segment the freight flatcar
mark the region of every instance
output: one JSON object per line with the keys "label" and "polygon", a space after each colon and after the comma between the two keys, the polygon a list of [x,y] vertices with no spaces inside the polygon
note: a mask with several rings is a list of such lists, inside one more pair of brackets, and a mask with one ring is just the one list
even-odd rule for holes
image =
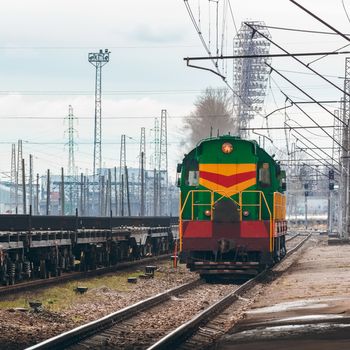
{"label": "freight flatcar", "polygon": [[285,237],[287,230],[286,216],[285,173],[274,159],[254,141],[249,141],[228,135],[203,140],[190,152],[184,158],[182,163],[178,165],[178,185],[181,189],[179,222],[181,259],[187,262],[188,267],[206,277],[213,275],[230,276],[251,275],[281,259],[286,254]]}
{"label": "freight flatcar", "polygon": [[35,278],[46,278],[60,275],[64,272],[92,270],[101,267],[113,266],[120,262],[133,260],[172,252],[176,231],[177,218],[163,217],[102,217],[54,216],[50,217],[25,215],[0,215],[0,285],[13,284],[19,281]]}

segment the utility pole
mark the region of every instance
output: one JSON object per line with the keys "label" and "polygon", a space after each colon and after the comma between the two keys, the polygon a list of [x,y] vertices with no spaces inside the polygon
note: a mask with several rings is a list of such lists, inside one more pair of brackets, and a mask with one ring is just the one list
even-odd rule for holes
{"label": "utility pole", "polygon": [[126,179],[126,137],[124,133],[121,137],[120,159],[120,167],[119,171],[120,171],[119,177],[120,185],[120,204],[121,216],[124,216],[124,199],[125,195],[124,186],[124,182]]}
{"label": "utility pole", "polygon": [[159,119],[155,118],[154,122],[153,135],[153,164],[150,165],[154,169],[153,174],[153,215],[155,216],[159,215],[159,177],[160,151],[160,140]]}
{"label": "utility pole", "polygon": [[29,156],[29,207],[33,209],[33,173],[33,157],[31,153]]}
{"label": "utility pole", "polygon": [[80,215],[85,215],[84,204],[84,177],[83,173],[81,173],[80,178]]}
{"label": "utility pole", "polygon": [[106,188],[106,215],[110,216],[110,214],[112,211],[112,178],[111,169],[108,169],[107,190]]}
{"label": "utility pole", "polygon": [[127,200],[128,212],[128,216],[131,216],[131,212],[130,199],[130,195],[129,182],[128,169],[126,165],[125,168],[125,178],[126,192]]}
{"label": "utility pole", "polygon": [[16,145],[12,143],[11,162],[11,181],[10,194],[11,212],[11,214],[14,207],[16,212],[17,208],[17,180],[16,161]]}
{"label": "utility pole", "polygon": [[68,115],[66,118],[68,121],[68,131],[67,129],[68,137],[68,146],[69,150],[68,167],[68,174],[69,176],[73,176],[75,171],[75,155],[74,155],[76,144],[74,140],[74,137],[76,133],[76,129],[74,127],[74,120],[76,120],[76,118],[74,115],[73,111],[73,107],[69,104],[68,111]]}
{"label": "utility pole", "polygon": [[343,180],[344,202],[343,207],[345,210],[343,211],[344,215],[343,220],[344,224],[342,232],[343,239],[348,239],[349,235],[349,228],[350,206],[350,186],[349,182],[350,178],[350,163],[349,154],[350,156],[349,147],[350,145],[349,140],[350,134],[349,130],[350,112],[350,99],[349,95],[350,91],[350,57],[345,58],[345,65],[344,94],[344,102],[343,107],[344,119],[345,125],[343,129],[343,147],[346,149],[343,152],[343,163],[345,167],[343,174]]}
{"label": "utility pole", "polygon": [[140,151],[139,155],[140,159],[139,168],[139,177],[138,181],[140,185],[140,215],[143,216],[145,215],[145,176],[144,171],[145,173],[146,155],[146,142],[145,129],[143,126],[141,129],[140,147]]}
{"label": "utility pole", "polygon": [[[68,129],[65,131],[68,135],[68,141],[66,145],[68,145],[69,152],[68,161],[68,169],[67,173],[68,177],[69,193],[69,214],[72,215],[73,213],[73,185],[75,181],[75,150],[76,144],[74,140],[77,131],[74,127],[74,121],[77,119],[74,115],[73,108],[70,104],[68,107],[68,116],[64,119],[68,120]],[[78,197],[77,195],[74,197]]]}
{"label": "utility pole", "polygon": [[159,188],[158,192],[159,200],[159,215],[168,215],[168,164],[167,141],[167,112],[164,108],[161,112],[160,140],[159,157],[159,176],[158,180]]}
{"label": "utility pole", "polygon": [[141,191],[140,206],[141,206],[140,210],[140,214],[141,216],[145,216],[145,175],[144,177],[145,173],[144,167],[145,163],[145,156],[144,152],[141,152]]}
{"label": "utility pole", "polygon": [[120,204],[121,216],[124,216],[124,174],[121,174],[120,185],[121,186],[120,191]]}
{"label": "utility pole", "polygon": [[35,209],[35,215],[39,215],[39,175],[37,172],[36,177],[36,188]]}
{"label": "utility pole", "polygon": [[118,216],[118,194],[117,177],[117,169],[118,168],[114,167],[114,178],[115,184],[114,189],[115,205],[115,216]]}
{"label": "utility pole", "polygon": [[[341,174],[342,171],[341,166],[336,165],[335,161],[340,163],[338,164],[342,164],[341,155],[341,148],[337,144],[341,144],[341,125],[340,120],[339,110],[335,110],[334,113],[337,118],[334,118],[333,140],[332,149],[332,164],[333,180],[331,177],[331,172],[329,172],[329,190],[328,213],[328,234],[332,234],[333,231],[335,231],[335,226],[337,227],[337,231],[340,232],[341,228],[342,216],[341,204],[342,192],[338,186],[338,191],[335,191],[335,169]],[[338,178],[338,184],[341,179]]]}
{"label": "utility pole", "polygon": [[22,162],[22,185],[23,203],[23,214],[25,215],[27,214],[26,205],[26,188],[25,171],[25,161],[22,157],[21,164]]}
{"label": "utility pole", "polygon": [[19,190],[21,184],[23,173],[22,163],[23,155],[22,140],[18,140],[17,157],[17,167],[16,186],[16,214],[18,213],[18,209],[20,201],[20,197]]}
{"label": "utility pole", "polygon": [[47,181],[46,198],[46,214],[47,216],[50,215],[50,193],[51,189],[50,182],[50,171],[48,168],[47,173]]}
{"label": "utility pole", "polygon": [[159,202],[158,200],[159,196],[158,191],[159,188],[158,183],[159,179],[158,178],[158,173],[156,168],[154,168],[153,175],[153,197],[154,201],[153,202],[153,216],[155,216],[159,215],[158,206]]}
{"label": "utility pole", "polygon": [[88,58],[89,62],[95,67],[95,108],[94,131],[94,143],[93,166],[93,206],[94,208],[95,194],[96,191],[95,186],[95,176],[99,174],[101,169],[102,163],[102,67],[109,62],[109,57],[110,53],[108,49],[103,50],[101,49],[96,53],[89,53]]}
{"label": "utility pole", "polygon": [[61,210],[61,215],[64,216],[65,214],[65,194],[64,187],[65,189],[64,182],[64,169],[65,168],[61,167],[61,185],[60,192]]}
{"label": "utility pole", "polygon": [[104,209],[105,190],[105,176],[103,175],[101,175],[99,176],[100,180],[100,185],[99,198],[99,202],[100,208],[99,206],[100,212],[100,216],[105,216]]}

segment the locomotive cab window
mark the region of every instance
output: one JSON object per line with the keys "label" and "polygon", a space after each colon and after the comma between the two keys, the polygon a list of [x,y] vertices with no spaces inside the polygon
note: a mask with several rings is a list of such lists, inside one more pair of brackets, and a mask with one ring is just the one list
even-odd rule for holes
{"label": "locomotive cab window", "polygon": [[199,182],[199,171],[191,171],[190,169],[188,176],[188,185],[191,186],[198,186]]}
{"label": "locomotive cab window", "polygon": [[198,162],[194,159],[188,159],[188,160],[184,166],[185,171],[184,178],[185,184],[189,186],[198,186],[199,182],[199,169]]}
{"label": "locomotive cab window", "polygon": [[259,165],[259,181],[261,184],[261,185],[266,187],[271,185],[270,170],[269,163],[263,163]]}

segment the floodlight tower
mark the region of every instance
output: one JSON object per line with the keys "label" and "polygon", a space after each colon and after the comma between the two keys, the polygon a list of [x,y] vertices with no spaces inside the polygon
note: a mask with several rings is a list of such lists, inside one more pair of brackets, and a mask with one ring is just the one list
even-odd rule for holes
{"label": "floodlight tower", "polygon": [[102,134],[102,125],[101,114],[102,110],[101,105],[102,83],[102,67],[109,62],[109,55],[110,53],[108,49],[103,50],[101,49],[96,53],[89,53],[88,58],[89,62],[96,68],[95,91],[95,113],[94,136],[94,149],[93,172],[94,177],[97,170],[101,169],[102,159],[102,146],[101,142]]}
{"label": "floodlight tower", "polygon": [[[239,135],[244,138],[248,137],[248,132],[241,129],[246,129],[252,119],[257,112],[261,111],[265,97],[269,71],[265,63],[271,61],[263,57],[270,52],[270,42],[259,34],[243,23],[234,40],[234,55],[261,55],[262,57],[234,59],[233,74],[233,86],[235,93],[234,102],[234,106],[237,111]],[[253,22],[247,22],[268,37],[272,37],[266,27],[264,22],[251,21]]]}

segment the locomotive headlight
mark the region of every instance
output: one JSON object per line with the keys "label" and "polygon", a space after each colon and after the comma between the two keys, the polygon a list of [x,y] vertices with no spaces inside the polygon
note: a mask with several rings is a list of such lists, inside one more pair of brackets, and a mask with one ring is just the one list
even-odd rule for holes
{"label": "locomotive headlight", "polygon": [[211,215],[211,210],[205,210],[204,214],[208,217],[212,216]]}
{"label": "locomotive headlight", "polygon": [[244,211],[243,212],[243,216],[248,217],[250,213],[248,212],[250,211],[246,210]]}
{"label": "locomotive headlight", "polygon": [[231,143],[227,142],[225,142],[222,146],[222,152],[226,154],[230,154],[233,150],[233,147]]}

